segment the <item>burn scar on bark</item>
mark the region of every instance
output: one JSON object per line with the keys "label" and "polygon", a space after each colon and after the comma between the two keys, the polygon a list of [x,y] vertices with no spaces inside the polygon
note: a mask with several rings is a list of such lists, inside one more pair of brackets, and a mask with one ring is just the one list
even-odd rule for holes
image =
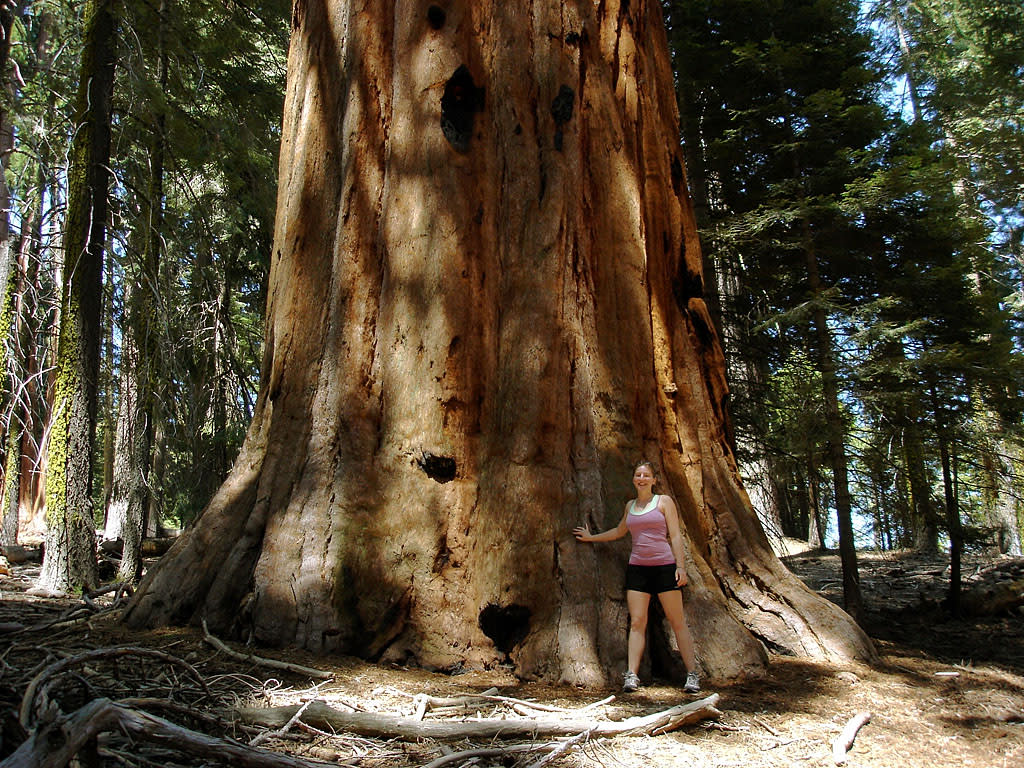
{"label": "burn scar on bark", "polygon": [[531,614],[530,609],[522,605],[512,604],[503,607],[492,603],[487,605],[479,615],[478,623],[483,633],[493,641],[496,648],[501,652],[507,655],[519,644],[525,639],[528,633]]}
{"label": "burn scar on bark", "polygon": [[428,8],[427,15],[427,20],[429,24],[434,30],[438,30],[442,29],[446,21],[446,13],[444,9],[437,5],[432,5]]}
{"label": "burn scar on bark", "polygon": [[671,163],[671,181],[673,190],[677,196],[682,196],[684,189],[684,180],[685,176],[682,163],[677,153],[673,157]]}
{"label": "burn scar on bark", "polygon": [[439,483],[443,484],[454,480],[457,475],[457,464],[454,458],[438,455],[424,451],[416,461],[420,469],[429,477]]}
{"label": "burn scar on bark", "polygon": [[461,65],[447,81],[441,100],[441,129],[451,146],[460,153],[467,153],[472,136],[476,113],[483,111],[485,91],[483,87],[477,87],[466,65]]}
{"label": "burn scar on bark", "polygon": [[556,129],[554,137],[554,145],[557,151],[561,151],[563,146],[563,133],[562,126],[571,120],[574,111],[575,91],[564,83],[560,88],[557,95],[551,104],[550,111],[556,125]]}

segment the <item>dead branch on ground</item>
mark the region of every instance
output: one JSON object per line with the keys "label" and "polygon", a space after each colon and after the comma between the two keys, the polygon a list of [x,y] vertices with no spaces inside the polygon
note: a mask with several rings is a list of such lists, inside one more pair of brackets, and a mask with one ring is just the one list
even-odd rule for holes
{"label": "dead branch on ground", "polygon": [[616,699],[614,695],[578,708],[566,708],[523,699],[499,695],[497,688],[491,688],[480,693],[453,697],[438,697],[425,694],[410,694],[393,688],[392,692],[412,698],[416,708],[415,718],[420,721],[428,714],[444,717],[476,711],[482,704],[493,702],[507,705],[521,715],[532,718],[537,712],[580,714],[610,703]]}
{"label": "dead branch on ground", "polygon": [[204,640],[218,650],[227,655],[238,660],[244,661],[270,668],[280,669],[308,676],[315,679],[329,679],[333,677],[333,673],[322,670],[282,661],[260,657],[235,651],[210,633],[205,620],[202,624],[204,632]]}
{"label": "dead branch on ground", "polygon": [[[81,601],[72,605],[55,617],[30,625],[22,623],[11,624],[7,627],[6,634],[29,634],[47,631],[51,633],[79,626],[103,615],[112,614],[120,610],[130,597],[132,593],[131,585],[124,582],[117,582],[81,595]],[[96,598],[100,597],[114,592],[113,603],[102,605],[96,602]],[[36,595],[35,590],[28,590],[27,594]],[[50,597],[49,593],[43,592],[41,596]]]}
{"label": "dead branch on ground", "polygon": [[502,758],[517,754],[527,754],[540,753],[544,756],[531,764],[526,768],[539,768],[576,746],[587,741],[591,737],[591,732],[587,731],[570,738],[551,742],[539,743],[514,744],[501,747],[491,747],[465,750],[444,755],[426,764],[421,768],[440,768],[450,763],[461,762],[467,764],[482,758]]}
{"label": "dead branch on ground", "polygon": [[107,699],[98,699],[65,716],[59,716],[35,729],[21,746],[0,764],[0,768],[64,768],[80,752],[94,742],[100,733],[113,731],[125,734],[138,743],[152,744],[204,759],[227,763],[240,768],[320,768],[327,764],[245,746],[233,741],[214,737],[184,728],[161,718],[121,706]]}
{"label": "dead branch on ground", "polygon": [[841,733],[832,743],[832,750],[833,760],[836,765],[840,765],[847,760],[847,754],[852,747],[860,728],[870,721],[872,716],[870,712],[860,712],[848,721]]}
{"label": "dead branch on ground", "polygon": [[[715,707],[719,698],[716,693],[705,698],[648,715],[617,721],[582,720],[576,719],[498,718],[455,721],[428,721],[383,713],[345,712],[334,708],[321,701],[308,702],[301,720],[306,724],[326,730],[345,731],[365,736],[413,741],[424,739],[443,741],[459,740],[484,741],[499,738],[546,738],[578,734],[589,731],[592,735],[601,737],[638,734],[657,735],[700,721],[717,717],[721,714]],[[239,708],[234,711],[243,722],[267,728],[279,728],[288,723],[298,710],[299,704],[272,708]]]}

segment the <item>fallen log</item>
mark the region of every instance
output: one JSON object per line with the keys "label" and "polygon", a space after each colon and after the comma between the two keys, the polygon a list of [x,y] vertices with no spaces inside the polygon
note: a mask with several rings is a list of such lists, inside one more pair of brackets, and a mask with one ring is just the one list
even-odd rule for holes
{"label": "fallen log", "polygon": [[143,556],[150,557],[159,556],[165,554],[177,540],[177,536],[166,536],[164,537],[155,537],[143,539],[141,546],[141,552]]}
{"label": "fallen log", "polygon": [[[426,739],[441,741],[467,740],[484,741],[499,738],[536,738],[574,735],[588,731],[595,737],[626,735],[656,735],[707,719],[713,719],[721,714],[715,707],[719,699],[717,693],[705,698],[648,715],[617,721],[518,718],[447,721],[433,721],[382,713],[340,711],[319,700],[309,703],[300,720],[307,725],[323,730],[343,731],[369,737],[415,741]],[[266,728],[280,728],[289,722],[302,705],[292,705],[272,708],[238,708],[233,711],[244,723]]]}
{"label": "fallen log", "polygon": [[[140,553],[145,557],[157,557],[167,553],[178,537],[156,537],[144,538],[140,543]],[[122,538],[100,540],[98,547],[101,553],[120,559],[123,555],[124,543]]]}
{"label": "fallen log", "polygon": [[0,546],[0,552],[8,560],[11,565],[21,565],[27,562],[32,561],[37,562],[41,561],[41,552],[39,548],[32,548],[19,545]]}
{"label": "fallen log", "polygon": [[219,763],[227,763],[238,768],[321,768],[328,763],[300,759],[289,755],[247,747],[238,743],[189,730],[161,718],[121,706],[108,699],[96,699],[72,713],[55,719],[36,728],[17,750],[0,763],[0,768],[64,768],[101,733],[116,731],[127,735],[137,743],[147,743]]}

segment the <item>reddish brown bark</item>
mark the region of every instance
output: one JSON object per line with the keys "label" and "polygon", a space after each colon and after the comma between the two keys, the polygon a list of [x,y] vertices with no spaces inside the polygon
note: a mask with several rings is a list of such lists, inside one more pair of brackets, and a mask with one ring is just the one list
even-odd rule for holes
{"label": "reddish brown bark", "polygon": [[632,464],[643,455],[655,459],[682,512],[688,540],[688,610],[703,666],[712,676],[734,676],[764,664],[763,644],[810,656],[870,656],[871,645],[844,613],[807,591],[773,556],[740,484],[728,442],[724,361],[702,295],[701,258],[679,149],[676,108],[660,6],[655,0],[415,2],[298,0],[294,7],[262,394],[250,432],[235,468],[197,524],[145,580],[128,615],[131,624],[208,620],[212,629],[276,643],[449,668],[511,660],[521,675],[593,684],[621,671],[625,653],[624,548],[578,545],[570,531],[584,521],[601,530],[617,522],[629,493]]}

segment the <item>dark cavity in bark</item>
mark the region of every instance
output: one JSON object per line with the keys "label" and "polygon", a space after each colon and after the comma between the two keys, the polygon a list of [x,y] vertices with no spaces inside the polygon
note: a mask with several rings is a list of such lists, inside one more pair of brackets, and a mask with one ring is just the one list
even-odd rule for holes
{"label": "dark cavity in bark", "polygon": [[477,86],[465,65],[461,65],[447,82],[441,100],[441,128],[447,140],[457,152],[467,153],[473,132],[475,114],[483,110],[485,90]]}
{"label": "dark cavity in bark", "polygon": [[688,269],[684,266],[680,270],[673,282],[673,292],[680,310],[687,311],[690,299],[703,297],[704,289],[703,279],[701,275]]}
{"label": "dark cavity in bark", "polygon": [[432,479],[442,484],[454,480],[457,475],[457,466],[456,462],[452,457],[440,456],[425,451],[418,460],[417,463],[420,469]]}
{"label": "dark cavity in bark", "polygon": [[503,653],[508,654],[520,643],[524,640],[528,633],[531,614],[530,608],[515,603],[504,607],[489,603],[481,612],[479,616],[479,625],[484,634],[494,642],[496,648]]}
{"label": "dark cavity in bark", "polygon": [[446,12],[440,7],[436,5],[432,5],[428,8],[427,15],[427,21],[434,30],[440,30],[444,25],[446,21]]}
{"label": "dark cavity in bark", "polygon": [[683,194],[684,184],[684,173],[682,163],[678,155],[672,157],[671,166],[671,179],[673,190],[678,197]]}
{"label": "dark cavity in bark", "polygon": [[574,109],[575,93],[571,87],[563,84],[551,105],[550,110],[556,125],[554,140],[556,150],[561,151],[563,146],[563,133],[562,126],[572,118]]}

